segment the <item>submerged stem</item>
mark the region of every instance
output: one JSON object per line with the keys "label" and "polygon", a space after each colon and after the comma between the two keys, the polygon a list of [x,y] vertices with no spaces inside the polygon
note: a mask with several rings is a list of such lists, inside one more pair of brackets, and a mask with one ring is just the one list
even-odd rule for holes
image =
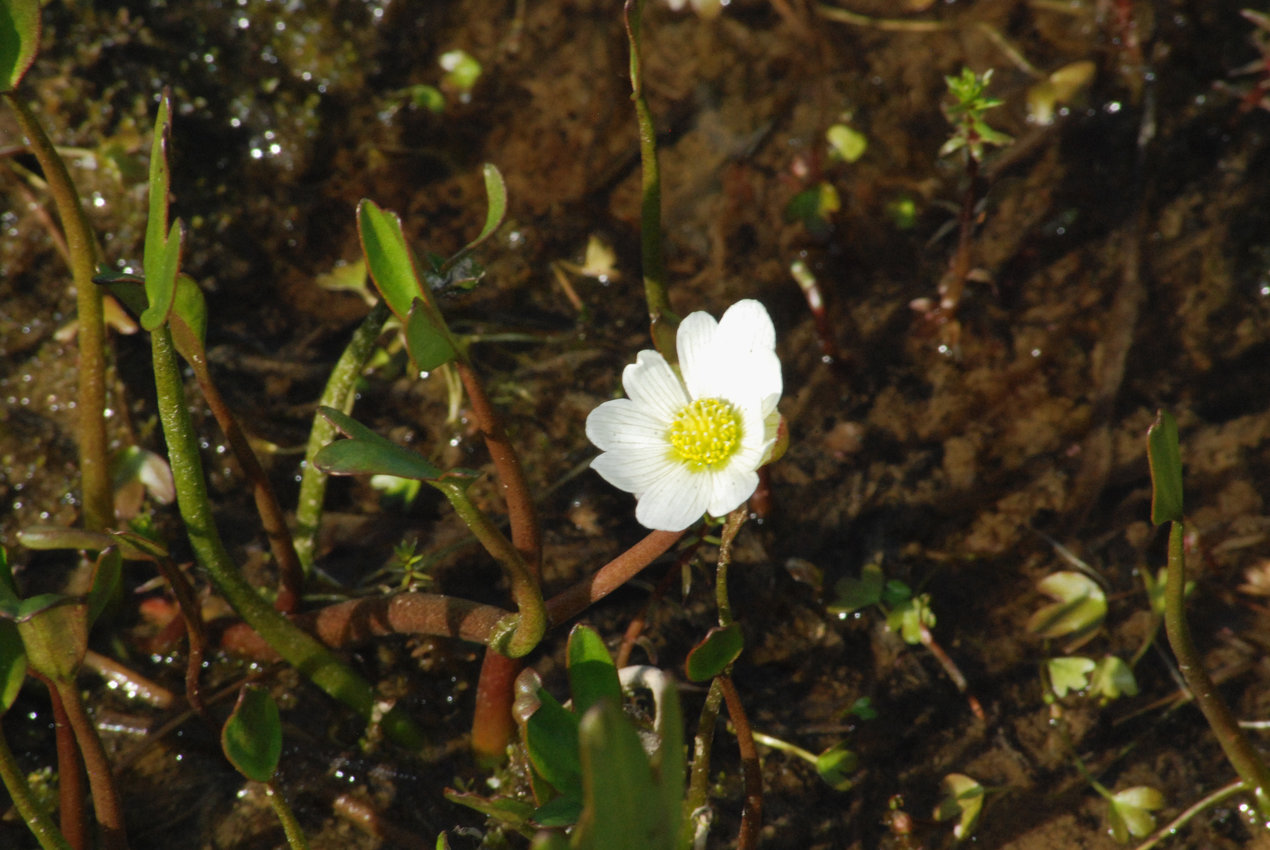
{"label": "submerged stem", "polygon": [[36,118],[23,101],[12,92],[4,92],[29,143],[29,148],[42,169],[64,230],[76,296],[78,361],[77,434],[80,462],[84,526],[92,530],[103,530],[114,526],[115,519],[104,412],[106,407],[105,358],[106,343],[101,293],[92,281],[97,257],[97,248],[76,189],[62,160]]}
{"label": "submerged stem", "polygon": [[55,825],[34,794],[4,735],[0,733],[0,778],[16,809],[43,850],[72,850],[71,846]]}
{"label": "submerged stem", "polygon": [[1168,545],[1168,565],[1165,596],[1165,626],[1169,641],[1178,661],[1178,667],[1210,727],[1218,739],[1228,760],[1253,794],[1257,806],[1263,818],[1270,817],[1270,772],[1245,735],[1204,667],[1192,639],[1185,615],[1185,588],[1184,527],[1181,521],[1171,521]]}

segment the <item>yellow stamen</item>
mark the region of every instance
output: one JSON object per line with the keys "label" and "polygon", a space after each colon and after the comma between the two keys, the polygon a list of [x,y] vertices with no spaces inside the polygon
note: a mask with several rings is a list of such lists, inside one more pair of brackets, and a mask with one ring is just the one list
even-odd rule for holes
{"label": "yellow stamen", "polygon": [[740,414],[731,403],[722,398],[696,399],[679,411],[671,425],[667,435],[671,448],[672,458],[684,463],[694,471],[715,469],[726,464],[740,447],[742,432],[742,420]]}

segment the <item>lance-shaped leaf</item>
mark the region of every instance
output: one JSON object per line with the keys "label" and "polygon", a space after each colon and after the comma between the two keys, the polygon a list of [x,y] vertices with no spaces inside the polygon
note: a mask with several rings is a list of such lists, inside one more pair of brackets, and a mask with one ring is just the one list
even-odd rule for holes
{"label": "lance-shaped leaf", "polygon": [[404,326],[404,332],[408,354],[419,372],[429,372],[455,359],[458,353],[453,340],[446,329],[438,326],[424,302],[416,297],[413,302],[407,319]]}
{"label": "lance-shaped leaf", "polygon": [[324,406],[319,408],[319,413],[350,439],[330,443],[314,456],[314,464],[330,474],[345,475],[388,475],[431,482],[439,480],[447,474],[420,455],[386,439],[339,410]]}
{"label": "lance-shaped leaf", "polygon": [[744,639],[740,626],[734,622],[725,627],[714,627],[708,632],[706,637],[690,651],[685,662],[685,672],[690,680],[700,682],[708,681],[721,674],[743,651]]}
{"label": "lance-shaped leaf", "polygon": [[280,759],[282,740],[280,716],[276,703],[267,691],[258,687],[249,685],[242,688],[234,709],[222,729],[222,749],[233,766],[248,779],[264,783],[272,779]]}
{"label": "lance-shaped leaf", "polygon": [[143,258],[148,306],[141,316],[142,327],[151,332],[165,323],[174,301],[183,239],[183,228],[179,220],[168,226],[168,214],[170,179],[167,158],[167,146],[170,129],[170,100],[166,92],[161,99],[155,123],[149,170],[149,210]]}
{"label": "lance-shaped leaf", "polygon": [[1151,519],[1153,524],[1158,525],[1168,521],[1181,522],[1183,517],[1182,468],[1176,421],[1172,415],[1161,410],[1152,426],[1148,430],[1148,456],[1153,488],[1152,497]]}
{"label": "lance-shaped leaf", "polygon": [[1075,571],[1062,571],[1048,576],[1038,583],[1038,590],[1057,601],[1034,613],[1026,625],[1029,631],[1042,638],[1053,638],[1069,636],[1079,640],[1089,637],[1102,623],[1106,615],[1107,605],[1105,595],[1100,587],[1089,577]]}
{"label": "lance-shaped leaf", "polygon": [[571,631],[567,645],[568,672],[574,711],[580,715],[603,698],[620,705],[622,699],[621,686],[615,665],[599,634],[592,628],[579,624]]}
{"label": "lance-shaped leaf", "polygon": [[39,0],[0,0],[0,92],[6,92],[14,89],[34,61],[38,49],[41,25]]}
{"label": "lance-shaped leaf", "polygon": [[506,188],[500,172],[493,164],[487,163],[483,167],[483,174],[487,196],[487,216],[480,234],[445,264],[446,269],[452,266],[493,235],[505,217],[507,203]]}
{"label": "lance-shaped leaf", "polygon": [[[7,711],[16,697],[26,673],[27,663],[23,645],[15,623],[0,618],[0,715]],[[0,599],[15,601],[17,596],[8,562],[6,549],[0,545]]]}
{"label": "lance-shaped leaf", "polygon": [[563,796],[572,797],[581,804],[581,771],[578,747],[578,716],[563,707],[542,685],[540,678],[531,670],[526,670],[517,677],[515,688],[516,696],[513,712],[522,727],[527,752],[535,771]]}

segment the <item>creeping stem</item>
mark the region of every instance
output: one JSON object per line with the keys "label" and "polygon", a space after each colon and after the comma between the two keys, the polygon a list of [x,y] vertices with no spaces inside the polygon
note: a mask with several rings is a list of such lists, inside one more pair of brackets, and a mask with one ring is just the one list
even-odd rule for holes
{"label": "creeping stem", "polygon": [[[151,333],[153,363],[160,416],[177,494],[178,506],[197,559],[219,591],[249,626],[256,630],[285,659],[326,693],[345,703],[369,721],[376,710],[376,696],[369,683],[312,636],[304,632],[280,614],[247,582],[225,549],[214,524],[195,433],[186,407],[182,380],[170,331],[163,325]],[[404,713],[394,708],[383,717],[384,730],[402,745],[417,750],[423,748],[423,733]]]}
{"label": "creeping stem", "polygon": [[1178,667],[1207,721],[1217,737],[1228,760],[1253,794],[1262,817],[1270,817],[1270,772],[1249,741],[1202,664],[1199,654],[1194,645],[1184,611],[1185,582],[1184,531],[1182,522],[1172,520],[1168,544],[1168,564],[1165,594],[1165,625],[1170,644],[1177,658]]}
{"label": "creeping stem", "polygon": [[105,336],[101,293],[92,281],[96,263],[97,249],[79,198],[65,165],[30,109],[11,91],[5,95],[32,150],[43,171],[64,229],[75,290],[78,328],[78,411],[77,436],[80,458],[84,526],[92,530],[103,530],[113,526],[115,519],[108,464],[108,449],[104,414],[106,403],[105,376]]}

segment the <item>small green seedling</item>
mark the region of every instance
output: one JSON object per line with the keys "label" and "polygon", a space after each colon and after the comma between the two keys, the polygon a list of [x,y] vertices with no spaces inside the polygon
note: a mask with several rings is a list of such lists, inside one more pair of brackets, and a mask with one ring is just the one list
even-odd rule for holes
{"label": "small green seedling", "polygon": [[985,789],[978,781],[964,774],[952,773],[945,776],[941,784],[941,798],[934,811],[934,819],[941,821],[956,820],[953,829],[953,836],[959,842],[971,836],[980,816],[984,801]]}
{"label": "small green seedling", "polygon": [[292,811],[273,782],[281,754],[282,742],[281,720],[277,705],[267,690],[248,684],[241,689],[235,708],[223,726],[221,738],[222,750],[232,765],[248,779],[265,785],[266,795],[283,826],[288,843],[293,850],[307,850],[307,841]]}
{"label": "small green seedling", "polygon": [[1062,698],[1070,692],[1082,692],[1089,686],[1089,677],[1098,665],[1090,658],[1074,656],[1047,659],[1045,668],[1050,688],[1057,697]]}
{"label": "small green seedling", "polygon": [[963,149],[974,162],[983,162],[984,145],[1005,146],[1012,142],[1012,137],[989,126],[984,117],[987,111],[1001,105],[1001,99],[988,96],[986,92],[993,73],[990,69],[980,76],[968,68],[963,68],[959,76],[949,76],[944,79],[955,102],[945,107],[946,118],[953,126],[953,133],[940,151],[942,157]]}
{"label": "small green seedling", "polygon": [[1136,786],[1114,793],[1107,797],[1108,804],[1107,819],[1109,831],[1117,842],[1126,843],[1130,837],[1141,838],[1150,834],[1155,829],[1155,816],[1151,813],[1164,807],[1166,801],[1162,793],[1154,787],[1146,786]]}
{"label": "small green seedling", "polygon": [[1038,583],[1038,590],[1056,601],[1034,613],[1028,620],[1027,629],[1036,636],[1047,639],[1066,637],[1071,639],[1074,645],[1079,645],[1090,639],[1101,626],[1107,613],[1107,605],[1105,593],[1092,579],[1080,573],[1072,571],[1063,571],[1047,576]]}

